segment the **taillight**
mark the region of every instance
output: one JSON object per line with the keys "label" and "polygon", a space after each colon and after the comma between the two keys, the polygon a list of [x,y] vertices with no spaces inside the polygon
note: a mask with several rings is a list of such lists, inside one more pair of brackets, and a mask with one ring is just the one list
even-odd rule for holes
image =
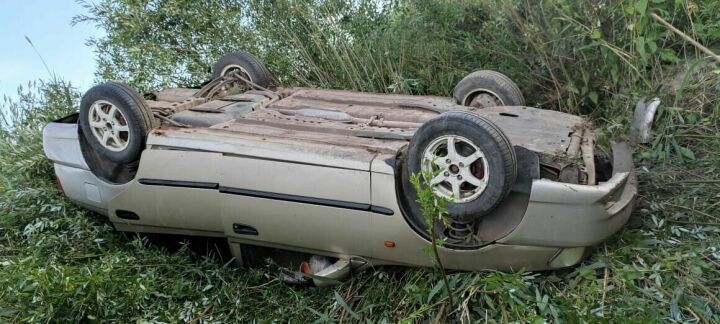
{"label": "taillight", "polygon": [[65,195],[64,189],[60,180],[58,176],[56,176],[55,179],[56,184],[59,190],[60,190],[63,195]]}

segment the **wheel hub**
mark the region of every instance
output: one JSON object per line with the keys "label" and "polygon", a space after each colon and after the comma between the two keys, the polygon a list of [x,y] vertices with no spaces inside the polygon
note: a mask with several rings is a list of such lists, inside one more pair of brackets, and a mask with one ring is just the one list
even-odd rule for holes
{"label": "wheel hub", "polygon": [[465,137],[454,135],[445,135],[437,138],[430,143],[424,151],[421,165],[423,172],[428,172],[433,176],[429,183],[436,196],[448,199],[456,203],[464,203],[477,199],[484,191],[487,185],[489,172],[484,153],[471,141]]}
{"label": "wheel hub", "polygon": [[475,95],[472,99],[467,105],[472,108],[476,108],[478,109],[491,107],[502,106],[504,105],[503,101],[496,94],[489,92],[482,91]]}
{"label": "wheel hub", "polygon": [[129,126],[123,112],[110,102],[104,100],[100,100],[93,103],[88,114],[88,118],[92,134],[104,148],[114,152],[118,152],[124,150],[128,146],[130,138]]}
{"label": "wheel hub", "polygon": [[254,82],[246,69],[239,65],[229,65],[225,67],[224,67],[220,74],[222,76],[227,76],[231,75],[235,73],[239,73],[242,77],[252,82]]}

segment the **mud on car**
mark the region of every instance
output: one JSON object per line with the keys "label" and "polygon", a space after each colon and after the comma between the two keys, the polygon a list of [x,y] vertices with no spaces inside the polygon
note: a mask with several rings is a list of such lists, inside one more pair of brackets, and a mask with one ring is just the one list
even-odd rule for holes
{"label": "mud on car", "polygon": [[[512,269],[542,270],[566,267],[579,263],[590,248],[617,232],[629,218],[637,190],[632,161],[632,146],[620,141],[604,149],[596,144],[593,126],[586,118],[560,112],[527,107],[522,92],[512,80],[497,71],[479,71],[469,74],[454,87],[452,98],[369,93],[305,88],[288,88],[273,85],[269,70],[256,57],[244,52],[225,55],[214,66],[212,80],[196,88],[171,88],[144,95],[119,82],[99,84],[84,93],[78,113],[48,124],[44,130],[44,148],[66,197],[79,205],[107,216],[118,231],[190,235],[226,238],[237,263],[246,262],[249,249],[255,246],[293,251],[313,256],[313,262],[301,264],[303,273],[339,278],[370,265],[431,266],[431,259],[423,250],[429,243],[428,227],[417,202],[417,193],[410,182],[411,175],[423,172],[433,175],[428,183],[438,198],[448,199],[446,221],[433,224],[444,241],[439,253],[446,268],[459,270]],[[653,106],[639,105],[635,124],[645,130],[652,120]]]}

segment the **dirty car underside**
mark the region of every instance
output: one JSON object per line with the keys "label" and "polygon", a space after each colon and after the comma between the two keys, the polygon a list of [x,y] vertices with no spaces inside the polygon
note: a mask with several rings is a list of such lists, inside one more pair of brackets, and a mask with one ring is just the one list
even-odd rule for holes
{"label": "dirty car underside", "polygon": [[[309,143],[325,145],[329,148],[351,146],[365,149],[369,152],[396,154],[412,137],[415,130],[425,122],[444,112],[465,109],[447,98],[439,97],[375,94],[335,90],[321,90],[297,88],[281,88],[276,91],[251,90],[243,93],[207,99],[203,90],[177,88],[156,92],[148,103],[151,108],[170,118],[154,135],[158,135],[165,131],[179,131],[189,125],[195,132],[198,127],[231,133],[240,136],[251,136],[298,142],[302,145]],[[593,184],[607,179],[612,170],[608,156],[596,151],[592,124],[584,118],[559,112],[535,108],[500,106],[472,111],[486,118],[499,126],[515,146],[529,150],[538,156],[540,178],[576,184]]]}

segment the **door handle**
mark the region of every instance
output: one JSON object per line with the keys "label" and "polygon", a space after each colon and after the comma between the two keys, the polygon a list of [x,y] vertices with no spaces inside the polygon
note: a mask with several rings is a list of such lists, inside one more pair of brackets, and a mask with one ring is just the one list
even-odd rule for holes
{"label": "door handle", "polygon": [[243,235],[252,235],[256,236],[259,234],[257,230],[254,227],[242,224],[236,223],[233,224],[233,229],[235,233]]}

